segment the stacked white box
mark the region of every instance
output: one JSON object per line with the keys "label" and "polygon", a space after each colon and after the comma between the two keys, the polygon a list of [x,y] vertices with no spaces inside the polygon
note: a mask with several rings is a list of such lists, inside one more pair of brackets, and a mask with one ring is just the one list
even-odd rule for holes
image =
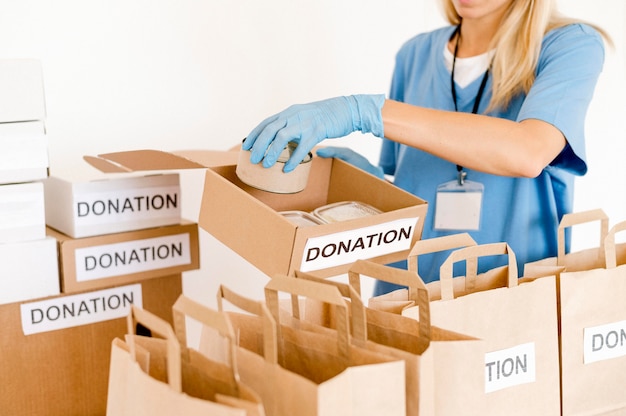
{"label": "stacked white box", "polygon": [[48,141],[45,130],[45,125],[43,120],[29,121],[5,122],[0,123],[0,177],[0,184],[22,183],[41,180],[47,178],[49,165],[48,152]]}
{"label": "stacked white box", "polygon": [[41,182],[24,183],[12,184],[0,186],[0,244],[18,242],[31,241],[45,238],[46,231],[43,185]]}
{"label": "stacked white box", "polygon": [[0,304],[15,302],[60,294],[60,288],[57,249],[56,241],[46,235],[44,187],[42,182],[49,174],[48,144],[45,125],[46,112],[42,70],[41,62],[33,59],[0,60],[0,261],[3,266],[0,272]]}
{"label": "stacked white box", "polygon": [[50,237],[46,237],[42,239],[23,242],[0,244],[0,259],[2,263],[2,268],[0,274],[0,305],[56,295],[60,294],[60,290],[56,240]]}

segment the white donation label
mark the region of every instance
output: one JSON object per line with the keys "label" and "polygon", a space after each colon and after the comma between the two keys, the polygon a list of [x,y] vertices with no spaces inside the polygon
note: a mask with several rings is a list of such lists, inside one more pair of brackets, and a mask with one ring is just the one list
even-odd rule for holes
{"label": "white donation label", "polygon": [[523,384],[534,382],[536,377],[536,364],[535,347],[534,343],[521,344],[507,349],[492,352],[485,354],[485,392],[488,393]]}
{"label": "white donation label", "polygon": [[584,364],[616,358],[626,355],[626,320],[588,328],[584,328]]}
{"label": "white donation label", "polygon": [[87,192],[78,193],[75,195],[74,220],[77,227],[81,227],[118,222],[130,222],[138,220],[153,220],[180,215],[181,208],[179,201],[180,188],[176,186],[163,186],[137,189],[122,189],[113,191]]}
{"label": "white donation label", "polygon": [[83,248],[75,250],[76,281],[80,282],[171,267],[190,264],[191,256],[190,237],[189,233],[173,235]]}
{"label": "white donation label", "polygon": [[79,326],[126,317],[130,312],[131,303],[142,307],[142,291],[140,283],[115,288],[55,298],[20,305],[23,333],[27,335],[46,332]]}
{"label": "white donation label", "polygon": [[405,218],[371,226],[310,238],[306,242],[302,259],[300,270],[304,272],[323,269],[352,263],[358,260],[371,258],[410,249],[413,236],[418,218]]}

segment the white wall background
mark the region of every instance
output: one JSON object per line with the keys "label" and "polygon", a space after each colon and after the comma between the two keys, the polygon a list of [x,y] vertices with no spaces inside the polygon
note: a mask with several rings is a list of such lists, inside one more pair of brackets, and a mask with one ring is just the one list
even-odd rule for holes
{"label": "white wall background", "polygon": [[[294,0],[0,0],[0,58],[37,58],[43,62],[47,108],[47,120],[52,174],[87,168],[81,155],[141,148],[168,150],[200,148],[223,150],[236,144],[263,118],[295,102],[305,102],[343,94],[387,92],[395,53],[401,44],[416,33],[440,26],[444,22],[438,11],[438,0],[320,0],[316,1]],[[624,60],[626,5],[622,0],[560,0],[563,12],[604,26],[616,43],[615,50],[607,49],[606,67],[589,113],[587,131],[589,174],[578,180],[575,209],[604,208],[613,223],[626,219],[624,158],[626,154]],[[259,296],[267,277],[207,234],[201,233],[202,269],[185,274],[185,292],[212,305],[217,284],[223,282],[246,295]],[[200,172],[183,173],[185,217],[197,220],[202,179]],[[356,147],[375,162],[378,154],[379,139],[358,134],[338,141]],[[575,247],[598,244],[587,234],[574,232]]]}

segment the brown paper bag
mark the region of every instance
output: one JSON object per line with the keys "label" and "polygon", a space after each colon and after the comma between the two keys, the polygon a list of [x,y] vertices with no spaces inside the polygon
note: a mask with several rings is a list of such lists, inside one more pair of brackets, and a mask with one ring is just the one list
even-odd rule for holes
{"label": "brown paper bag", "polygon": [[[232,396],[232,372],[225,372],[202,356],[189,351],[189,355],[181,360],[181,347],[171,326],[167,322],[134,305],[128,318],[128,334],[126,343],[119,339],[115,339],[112,344],[107,403],[107,416],[130,415],[189,415],[264,416],[259,402],[255,403]],[[133,335],[137,322],[161,338],[156,338]]]}
{"label": "brown paper bag", "polygon": [[[505,242],[466,247],[453,251],[441,267],[440,278],[440,300],[432,299],[430,304],[431,318],[434,325],[472,335],[485,340],[487,352],[484,357],[484,383],[483,392],[487,414],[510,415],[560,415],[559,388],[559,372],[555,276],[541,278],[519,285],[516,259],[512,250]],[[477,274],[477,264],[482,256],[507,255],[509,265],[490,270],[482,274]],[[465,260],[467,270],[466,275],[454,278],[452,273],[454,264]],[[419,312],[417,307],[409,307],[403,311],[403,315],[416,317]]]}
{"label": "brown paper bag", "polygon": [[[350,285],[338,282],[325,280],[306,273],[296,272],[296,277],[337,287],[345,298],[350,299],[352,332],[356,342],[366,348],[405,360],[406,365],[406,381],[407,415],[484,415],[484,410],[481,406],[480,396],[482,391],[484,344],[477,339],[430,325],[428,293],[424,284],[414,273],[366,261],[359,260],[351,266],[349,273]],[[421,305],[419,321],[399,315],[367,308],[363,304],[359,295],[361,274],[391,283],[407,286],[417,304]],[[304,321],[320,326],[331,327],[336,323],[333,310],[309,301],[304,309],[303,316]],[[292,310],[301,310],[294,304]],[[306,330],[316,330],[307,325]]]}
{"label": "brown paper bag", "polygon": [[[360,348],[351,343],[347,318],[347,305],[334,287],[314,287],[291,277],[277,276],[270,280],[266,288],[266,307],[251,302],[222,287],[218,296],[218,306],[222,296],[249,313],[227,312],[238,338],[239,350],[237,355],[242,379],[255,388],[263,398],[268,414],[285,415],[405,415],[404,364],[401,360]],[[280,324],[287,317],[279,309],[278,291],[322,300],[338,306],[341,324],[338,330],[323,334],[305,331],[293,326]],[[200,351],[212,351],[221,347],[214,342],[214,337],[205,334],[204,327],[200,343]],[[269,320],[266,314],[267,310],[271,311]]]}
{"label": "brown paper bag", "polygon": [[[241,380],[253,388],[262,398],[266,414],[270,416],[312,415],[323,414],[318,407],[318,392],[320,385],[303,376],[278,364],[278,355],[276,322],[263,301],[248,299],[234,292],[222,284],[218,291],[217,305],[219,310],[224,310],[223,302],[227,301],[245,313],[231,311],[225,312],[236,331],[240,344],[237,348],[237,359],[240,369]],[[202,327],[200,349],[206,353],[215,349],[219,349],[221,345],[216,345],[214,335]]]}
{"label": "brown paper bag", "polygon": [[[559,256],[526,265],[529,270],[551,267],[562,270],[559,277],[561,372],[562,386],[562,403],[563,415],[626,414],[626,344],[626,303],[624,299],[626,292],[626,244],[616,244],[614,235],[626,230],[626,222],[618,223],[608,231],[608,217],[601,209],[565,215],[559,227]],[[579,225],[598,222],[600,230],[600,242],[598,247],[565,254],[565,229]]]}
{"label": "brown paper bag", "polygon": [[266,302],[275,320],[280,321],[279,302],[279,292],[313,299],[335,305],[337,312],[337,328],[332,337],[282,325],[277,326],[278,337],[279,361],[282,365],[323,385],[318,393],[320,398],[329,403],[325,408],[328,414],[353,415],[405,415],[405,366],[402,360],[361,348],[351,341],[349,326],[347,304],[337,289],[326,285],[320,285],[286,276],[274,276],[265,287]]}
{"label": "brown paper bag", "polygon": [[[418,272],[418,255],[440,252],[477,245],[468,233],[460,233],[447,236],[423,240],[419,240],[412,248],[408,257],[408,270],[413,272],[421,279]],[[370,298],[368,304],[368,308],[401,314],[404,309],[412,306],[416,306],[416,302],[414,298],[415,292],[409,293],[410,289],[399,289],[389,293]],[[441,295],[440,282],[436,281],[427,284],[430,298],[438,299]],[[463,284],[459,279],[454,284]],[[486,279],[482,279],[483,284]]]}
{"label": "brown paper bag", "polygon": [[[236,353],[236,344],[235,333],[227,317],[222,313],[206,308],[184,295],[180,295],[173,307],[174,330],[180,344],[183,361],[190,369],[201,374],[195,379],[184,380],[189,384],[184,384],[183,388],[188,394],[200,397],[214,398],[217,402],[246,409],[248,416],[262,416],[264,412],[261,398],[250,386],[240,380],[239,369]],[[205,327],[214,329],[223,341],[227,354],[214,357],[189,348],[187,346],[186,318],[191,318]],[[206,381],[205,386],[199,382],[202,376]],[[207,396],[206,391],[212,392]]]}
{"label": "brown paper bag", "polygon": [[[609,230],[609,220],[607,215],[600,209],[586,211],[573,213],[564,215],[559,225],[557,233],[557,256],[543,259],[525,264],[524,267],[524,276],[530,276],[543,273],[547,270],[557,273],[566,269],[569,271],[578,271],[605,267],[604,259],[604,242]],[[600,235],[598,248],[592,248],[566,254],[566,244],[565,233],[567,229],[585,224],[590,224],[598,221]]]}

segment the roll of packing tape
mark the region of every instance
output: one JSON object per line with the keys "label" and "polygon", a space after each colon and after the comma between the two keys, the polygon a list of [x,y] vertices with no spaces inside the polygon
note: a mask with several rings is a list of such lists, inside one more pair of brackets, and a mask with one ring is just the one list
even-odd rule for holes
{"label": "roll of packing tape", "polygon": [[297,146],[297,142],[289,142],[285,148],[281,153],[277,161],[272,167],[268,168],[263,167],[262,162],[254,165],[250,161],[250,151],[241,148],[236,169],[236,174],[243,183],[258,189],[274,193],[296,193],[302,191],[306,186],[311,166],[313,155],[309,152],[305,158],[292,172],[284,173],[283,170],[285,164]]}

